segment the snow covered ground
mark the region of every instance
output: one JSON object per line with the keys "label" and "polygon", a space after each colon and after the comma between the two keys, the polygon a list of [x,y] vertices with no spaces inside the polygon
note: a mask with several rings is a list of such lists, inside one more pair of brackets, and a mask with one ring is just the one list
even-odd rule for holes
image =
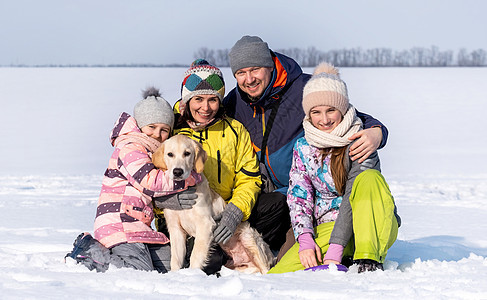
{"label": "snow covered ground", "polygon": [[[246,275],[227,270],[222,271],[222,277],[208,276],[197,270],[187,270],[166,274],[114,268],[103,274],[92,272],[70,260],[63,262],[64,255],[72,249],[72,243],[80,232],[92,230],[94,216],[101,178],[111,153],[108,135],[120,111],[132,112],[133,105],[140,99],[141,89],[149,85],[157,85],[170,103],[177,99],[184,69],[135,69],[114,68],[58,69],[0,68],[0,93],[2,117],[0,125],[0,299],[162,299],[326,299],[391,299],[487,299],[487,224],[485,220],[487,193],[487,142],[482,127],[486,107],[487,92],[485,88],[486,68],[430,68],[342,69],[342,76],[348,85],[351,102],[360,110],[370,113],[387,125],[391,134],[386,148],[380,151],[384,173],[394,195],[403,222],[397,241],[388,254],[384,272],[358,274],[353,267],[347,274],[333,270],[318,272],[300,272],[277,275]],[[224,69],[228,91],[235,83],[228,69]]]}

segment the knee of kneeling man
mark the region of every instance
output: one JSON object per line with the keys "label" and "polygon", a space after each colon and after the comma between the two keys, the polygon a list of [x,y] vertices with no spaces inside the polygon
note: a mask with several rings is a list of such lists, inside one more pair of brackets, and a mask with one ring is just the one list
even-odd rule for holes
{"label": "knee of kneeling man", "polygon": [[367,182],[376,182],[380,180],[385,180],[383,176],[380,172],[380,171],[373,169],[368,169],[362,172],[356,177],[355,182],[359,182],[358,181],[366,183]]}

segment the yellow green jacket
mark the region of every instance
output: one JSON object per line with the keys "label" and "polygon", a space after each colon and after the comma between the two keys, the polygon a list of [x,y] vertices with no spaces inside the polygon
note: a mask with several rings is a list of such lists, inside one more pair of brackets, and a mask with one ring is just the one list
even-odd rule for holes
{"label": "yellow green jacket", "polygon": [[227,201],[232,203],[238,207],[243,213],[243,221],[247,220],[251,212],[260,191],[261,181],[258,161],[251,142],[249,133],[239,121],[228,117],[223,118],[208,126],[200,131],[195,131],[189,127],[177,128],[174,131],[175,134],[183,134],[201,143],[203,148],[208,153],[208,159],[205,164],[204,173],[208,180],[210,187]]}

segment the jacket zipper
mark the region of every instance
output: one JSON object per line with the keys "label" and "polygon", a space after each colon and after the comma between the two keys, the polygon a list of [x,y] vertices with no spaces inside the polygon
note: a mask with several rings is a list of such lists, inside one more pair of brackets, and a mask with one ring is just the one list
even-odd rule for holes
{"label": "jacket zipper", "polygon": [[221,159],[220,152],[221,151],[217,150],[217,155],[218,171],[218,182],[221,183]]}

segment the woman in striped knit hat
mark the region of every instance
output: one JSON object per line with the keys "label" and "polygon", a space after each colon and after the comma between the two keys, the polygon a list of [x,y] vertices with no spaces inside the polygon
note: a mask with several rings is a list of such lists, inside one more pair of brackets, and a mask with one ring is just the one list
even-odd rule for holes
{"label": "woman in striped knit hat", "polygon": [[[222,104],[222,100],[225,93],[225,84],[221,70],[204,59],[196,59],[184,74],[181,86],[181,99],[175,104],[175,111],[177,112],[174,133],[185,135],[201,144],[208,156],[203,172],[212,190],[219,194],[228,203],[217,221],[213,231],[214,237],[214,248],[203,271],[209,274],[217,273],[225,263],[229,268],[233,262],[228,258],[217,244],[226,242],[234,233],[240,221],[248,221],[260,190],[261,181],[258,162],[248,132],[240,122],[226,116]],[[159,219],[163,218],[156,209],[156,214]],[[165,229],[157,227],[160,231]]]}

